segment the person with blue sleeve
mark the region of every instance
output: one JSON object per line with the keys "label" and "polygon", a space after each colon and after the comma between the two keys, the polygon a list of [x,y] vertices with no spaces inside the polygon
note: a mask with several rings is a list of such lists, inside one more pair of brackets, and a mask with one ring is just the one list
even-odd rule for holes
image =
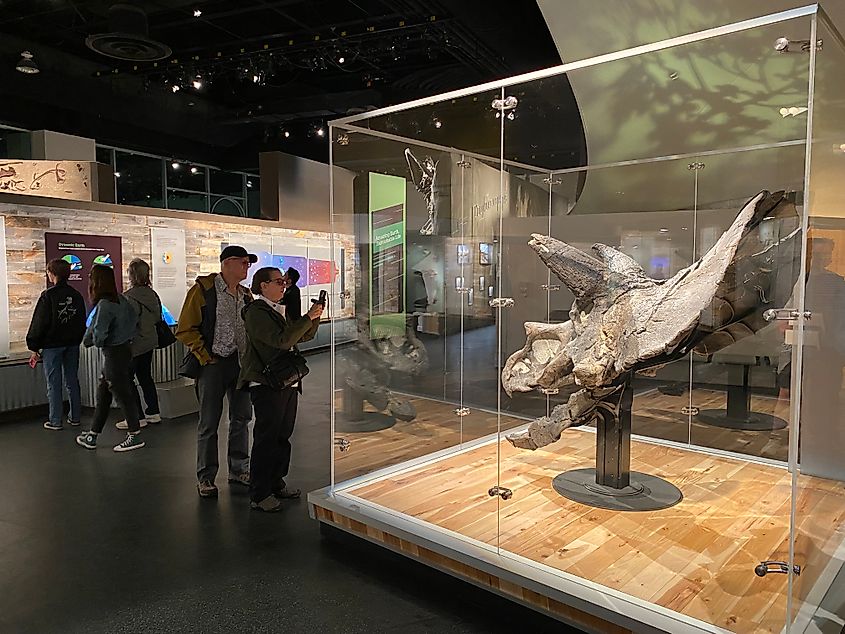
{"label": "person with blue sleeve", "polygon": [[131,377],[132,357],[131,343],[137,332],[138,313],[126,297],[118,293],[113,268],[98,264],[93,267],[89,280],[89,296],[95,311],[82,343],[87,347],[95,346],[101,350],[103,357],[103,368],[97,389],[95,413],[91,429],[80,433],[76,440],[77,444],[93,451],[97,446],[97,437],[104,427],[114,398],[125,414],[128,428],[127,438],[113,449],[117,452],[125,452],[145,447],[145,442],[139,438],[140,429],[139,414],[132,392],[134,385]]}

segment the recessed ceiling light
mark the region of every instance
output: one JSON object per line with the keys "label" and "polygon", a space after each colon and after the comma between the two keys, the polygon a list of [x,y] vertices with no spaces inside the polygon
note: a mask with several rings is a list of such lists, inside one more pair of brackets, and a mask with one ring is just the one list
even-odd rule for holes
{"label": "recessed ceiling light", "polygon": [[173,84],[171,87],[171,91],[174,93],[178,92],[180,90],[180,86],[177,84]]}
{"label": "recessed ceiling light", "polygon": [[197,174],[199,171],[197,167],[191,167],[190,170],[192,174]]}
{"label": "recessed ceiling light", "polygon": [[316,134],[320,137],[322,137],[325,135],[325,131],[324,128],[321,127],[316,130]]}
{"label": "recessed ceiling light", "polygon": [[200,77],[198,77],[192,81],[192,85],[194,89],[199,90],[203,87],[203,83]]}
{"label": "recessed ceiling light", "polygon": [[116,178],[120,178],[121,177],[121,173],[118,171],[116,171],[115,170],[114,175]]}
{"label": "recessed ceiling light", "polygon": [[342,64],[346,61],[344,56],[340,56],[338,59],[338,63]]}
{"label": "recessed ceiling light", "polygon": [[201,9],[198,8],[193,10],[193,16],[198,18],[199,17],[203,14],[202,13]]}
{"label": "recessed ceiling light", "polygon": [[659,232],[664,233],[668,233],[670,229],[663,227],[659,229]]}
{"label": "recessed ceiling light", "polygon": [[681,227],[681,230],[685,231],[689,229],[686,227]]}
{"label": "recessed ceiling light", "polygon": [[251,180],[247,180],[246,182],[246,186],[249,188],[253,187],[253,184]]}
{"label": "recessed ceiling light", "polygon": [[283,136],[286,138],[289,138],[290,136],[290,131],[286,130],[283,132]]}
{"label": "recessed ceiling light", "polygon": [[176,170],[180,169],[181,165],[179,162],[174,161],[171,165],[172,169]]}

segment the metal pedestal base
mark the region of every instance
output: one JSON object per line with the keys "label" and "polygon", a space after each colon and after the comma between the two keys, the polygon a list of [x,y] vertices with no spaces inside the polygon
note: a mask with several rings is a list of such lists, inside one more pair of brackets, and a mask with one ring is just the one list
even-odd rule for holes
{"label": "metal pedestal base", "polygon": [[393,416],[380,412],[360,412],[354,419],[350,419],[343,416],[337,416],[335,423],[335,432],[352,433],[371,432],[384,430],[393,427],[397,421]]}
{"label": "metal pedestal base", "polygon": [[737,430],[756,431],[772,431],[786,428],[788,424],[786,420],[769,414],[747,411],[744,416],[730,416],[728,410],[709,409],[700,411],[696,418],[698,422],[718,427]]}
{"label": "metal pedestal base", "polygon": [[590,506],[611,510],[624,511],[652,511],[664,509],[674,506],[684,498],[682,492],[671,483],[655,476],[630,471],[630,485],[619,489],[597,484],[596,479],[597,471],[593,467],[565,472],[553,478],[553,488],[561,495],[573,501]]}

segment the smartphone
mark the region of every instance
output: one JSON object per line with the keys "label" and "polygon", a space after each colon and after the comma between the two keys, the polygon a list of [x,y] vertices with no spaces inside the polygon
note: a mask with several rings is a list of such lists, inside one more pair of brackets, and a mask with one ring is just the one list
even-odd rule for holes
{"label": "smartphone", "polygon": [[325,290],[321,290],[319,294],[318,304],[319,302],[324,308],[326,307],[327,299],[327,291]]}
{"label": "smartphone", "polygon": [[29,361],[29,366],[34,369],[37,365],[39,359],[36,357],[31,357]]}

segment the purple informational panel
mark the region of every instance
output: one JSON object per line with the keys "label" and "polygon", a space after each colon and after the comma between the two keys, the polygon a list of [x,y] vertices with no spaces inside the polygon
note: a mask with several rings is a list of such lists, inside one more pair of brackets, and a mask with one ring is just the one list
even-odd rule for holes
{"label": "purple informational panel", "polygon": [[114,268],[117,288],[120,293],[123,289],[122,278],[122,242],[121,237],[83,234],[57,233],[45,232],[45,264],[53,259],[60,258],[68,262],[71,267],[69,285],[79,291],[85,299],[87,311],[90,311],[91,307],[88,297],[88,284],[90,271],[96,263]]}

